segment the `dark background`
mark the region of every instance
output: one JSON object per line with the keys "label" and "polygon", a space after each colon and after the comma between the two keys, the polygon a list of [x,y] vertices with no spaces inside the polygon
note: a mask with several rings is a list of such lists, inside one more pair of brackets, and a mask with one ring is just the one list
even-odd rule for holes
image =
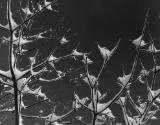
{"label": "dark background", "polygon": [[[149,17],[150,29],[157,46],[160,47],[159,40],[160,42],[160,22],[159,18],[160,14],[160,0],[58,0],[60,12],[60,16],[64,16],[64,26],[67,28],[71,28],[72,32],[75,34],[73,42],[77,43],[80,42],[79,50],[87,52],[93,52],[91,59],[96,62],[90,67],[92,72],[96,72],[99,70],[102,60],[99,53],[97,49],[96,43],[98,42],[100,45],[105,46],[110,49],[114,46],[119,38],[121,38],[120,46],[116,53],[111,60],[108,65],[108,66],[102,75],[100,88],[103,92],[108,91],[110,97],[118,91],[116,83],[115,83],[118,76],[122,75],[122,65],[124,65],[126,73],[129,73],[132,65],[135,54],[135,47],[132,45],[130,40],[139,37],[141,34],[144,22],[145,15],[149,7],[150,9]],[[49,85],[44,87],[44,91],[47,91],[47,94],[51,96],[57,93],[59,100],[66,101],[72,93],[70,90],[73,89],[72,85],[64,84],[68,81],[61,81],[58,86]],[[54,23],[58,20],[58,16],[54,16],[53,12],[44,12],[41,16],[37,17],[36,16],[35,27],[45,26],[46,27],[54,27]],[[7,47],[1,45],[0,56],[0,63],[2,68],[7,67],[6,63],[7,61]],[[52,40],[51,42],[43,43],[43,47],[42,45],[41,48],[43,52],[48,53],[47,50],[53,48],[51,47],[55,45]],[[147,64],[145,65],[151,67],[151,56],[145,55],[142,60]],[[79,87],[77,89],[82,97],[89,90],[85,87]],[[133,94],[139,95],[143,94],[142,90],[135,86]],[[119,114],[120,108],[121,107],[113,106],[115,114],[122,119]],[[0,36],[6,34],[6,32],[0,30]],[[62,49],[61,53],[65,53],[65,49]],[[159,125],[156,122],[152,125]],[[150,40],[146,37],[146,42]],[[14,8],[18,7],[15,3]],[[3,22],[3,17],[0,21]],[[13,0],[16,2],[19,0]],[[1,3],[1,6],[5,5]]]}

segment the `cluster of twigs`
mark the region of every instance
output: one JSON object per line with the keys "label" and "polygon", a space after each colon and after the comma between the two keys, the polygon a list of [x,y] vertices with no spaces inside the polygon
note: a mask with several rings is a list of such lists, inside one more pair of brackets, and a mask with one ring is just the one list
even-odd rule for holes
{"label": "cluster of twigs", "polygon": [[[132,41],[136,48],[136,53],[132,68],[129,74],[122,73],[124,75],[118,78],[118,83],[121,88],[119,92],[110,100],[106,102],[102,101],[107,97],[107,93],[102,94],[99,88],[100,80],[104,70],[111,58],[113,56],[117,49],[121,40],[120,38],[114,48],[110,50],[97,44],[97,48],[99,51],[103,59],[103,63],[99,72],[97,75],[92,75],[90,72],[89,65],[92,65],[93,61],[88,56],[92,53],[87,53],[79,52],[77,46],[68,54],[63,56],[57,57],[54,54],[58,47],[51,52],[43,61],[37,61],[39,53],[38,48],[34,56],[29,57],[30,65],[25,69],[21,70],[18,66],[18,61],[23,55],[24,57],[29,50],[24,49],[24,46],[31,44],[35,41],[39,39],[43,39],[47,38],[44,35],[47,31],[40,32],[39,34],[26,36],[25,33],[25,29],[31,25],[33,19],[47,9],[54,12],[53,6],[58,1],[48,2],[45,0],[37,4],[37,8],[30,10],[30,6],[21,9],[25,16],[22,20],[22,23],[18,24],[14,21],[13,16],[11,9],[11,0],[7,0],[7,25],[0,25],[1,28],[8,30],[10,34],[8,38],[3,37],[3,40],[8,44],[9,48],[8,60],[9,70],[7,71],[0,70],[0,81],[3,88],[2,92],[6,94],[1,99],[11,94],[13,97],[14,106],[2,108],[0,111],[1,113],[6,112],[12,112],[15,116],[15,125],[23,125],[24,123],[23,118],[28,118],[44,120],[46,125],[52,124],[55,125],[72,124],[75,120],[80,122],[81,124],[92,125],[119,124],[115,122],[115,117],[112,113],[110,108],[112,104],[116,103],[120,105],[122,109],[125,121],[124,125],[143,125],[148,123],[152,119],[156,119],[156,115],[159,110],[159,106],[160,100],[159,96],[160,94],[160,90],[155,88],[156,81],[156,77],[160,70],[160,68],[157,63],[156,54],[160,51],[155,48],[155,43],[150,33],[149,35],[152,42],[146,43],[144,40],[144,36],[149,23],[148,20],[149,10],[147,11],[141,36]],[[41,91],[42,87],[34,88],[34,89],[29,85],[34,84],[33,78],[34,79],[44,82],[55,82],[64,79],[68,75],[80,70],[84,68],[83,72],[75,76],[72,80],[77,81],[81,80],[89,87],[90,91],[90,97],[85,97],[81,99],[78,94],[74,91],[74,99],[71,109],[62,115],[58,115],[53,111],[47,115],[43,116],[41,115],[33,116],[22,113],[31,107],[36,105],[40,103],[47,102],[53,104],[54,102],[48,98],[46,94]],[[130,92],[130,86],[134,84],[136,80],[139,81],[146,86],[148,93],[148,97],[146,101],[137,103],[133,100]],[[134,77],[137,66],[140,59],[140,55],[141,51],[152,53],[154,65],[152,69],[146,70],[142,63],[141,61],[142,70],[138,76]],[[90,123],[84,121],[82,116],[79,116],[68,122],[63,121],[64,117],[65,118],[74,112],[77,112],[80,108],[84,108],[92,113],[92,122]],[[58,69],[56,65],[62,61],[66,60],[71,59],[75,61],[80,61],[82,65],[80,68],[71,69],[65,72]],[[43,99],[37,103],[27,106],[24,103],[24,96],[30,94]],[[139,115],[128,114],[126,102],[128,101],[130,103],[137,113]],[[60,40],[60,45],[68,44],[69,40],[67,40],[64,35]],[[55,74],[54,78],[52,79],[45,78],[45,73],[51,73],[51,72]],[[153,73],[152,83],[148,83],[148,77]]]}

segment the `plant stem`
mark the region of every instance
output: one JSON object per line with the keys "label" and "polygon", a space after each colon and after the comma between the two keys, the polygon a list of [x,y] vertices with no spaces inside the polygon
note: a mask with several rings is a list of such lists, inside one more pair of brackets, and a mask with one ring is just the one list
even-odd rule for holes
{"label": "plant stem", "polygon": [[91,125],[95,125],[96,121],[96,119],[97,115],[93,112],[93,116]]}
{"label": "plant stem", "polygon": [[25,20],[19,25],[15,28],[12,30],[15,31],[19,29],[19,28],[29,21],[35,17],[39,14],[43,12],[45,9],[46,11],[46,8],[52,4],[54,4],[58,1],[56,0],[53,1],[49,4],[45,6],[40,10],[39,10],[33,15],[27,19]]}
{"label": "plant stem", "polygon": [[15,125],[19,125],[19,116],[18,101],[18,92],[16,78],[14,72],[13,65],[14,67],[13,61],[12,61],[14,57],[13,56],[13,29],[11,19],[11,0],[8,0],[7,8],[8,14],[7,12],[9,26],[10,30],[10,35],[9,50],[8,60],[9,62],[9,68],[11,73],[13,84],[14,90],[14,94],[15,110]]}

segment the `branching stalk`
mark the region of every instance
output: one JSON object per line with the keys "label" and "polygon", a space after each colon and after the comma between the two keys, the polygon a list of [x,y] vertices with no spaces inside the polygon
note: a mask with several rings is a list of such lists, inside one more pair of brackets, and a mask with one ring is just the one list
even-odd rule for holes
{"label": "branching stalk", "polygon": [[8,58],[9,64],[9,68],[11,73],[14,89],[14,95],[15,109],[15,125],[19,125],[19,116],[18,101],[18,94],[17,83],[16,78],[14,73],[14,69],[13,65],[14,67],[13,61],[12,61],[14,57],[13,56],[13,50],[14,52],[13,47],[13,31],[11,19],[11,12],[10,14],[11,10],[11,0],[8,0],[7,9],[8,7],[8,15],[7,13],[8,17],[8,21],[10,30],[10,35],[9,50],[9,54]]}

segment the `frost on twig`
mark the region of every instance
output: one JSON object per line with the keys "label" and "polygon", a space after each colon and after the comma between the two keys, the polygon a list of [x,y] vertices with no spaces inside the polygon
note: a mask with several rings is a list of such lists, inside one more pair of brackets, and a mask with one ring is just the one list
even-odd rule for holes
{"label": "frost on twig", "polygon": [[112,55],[114,54],[117,49],[119,45],[120,39],[112,50],[107,49],[106,47],[101,47],[98,43],[98,48],[103,59],[105,60],[109,60]]}
{"label": "frost on twig", "polygon": [[139,37],[133,40],[132,42],[137,48],[138,46],[142,47],[146,45],[146,43],[143,39],[142,36],[139,36]]}
{"label": "frost on twig", "polygon": [[119,85],[123,86],[122,87],[126,85],[129,81],[131,76],[131,74],[127,75],[123,74],[125,75],[121,77],[118,77],[119,83]]}

